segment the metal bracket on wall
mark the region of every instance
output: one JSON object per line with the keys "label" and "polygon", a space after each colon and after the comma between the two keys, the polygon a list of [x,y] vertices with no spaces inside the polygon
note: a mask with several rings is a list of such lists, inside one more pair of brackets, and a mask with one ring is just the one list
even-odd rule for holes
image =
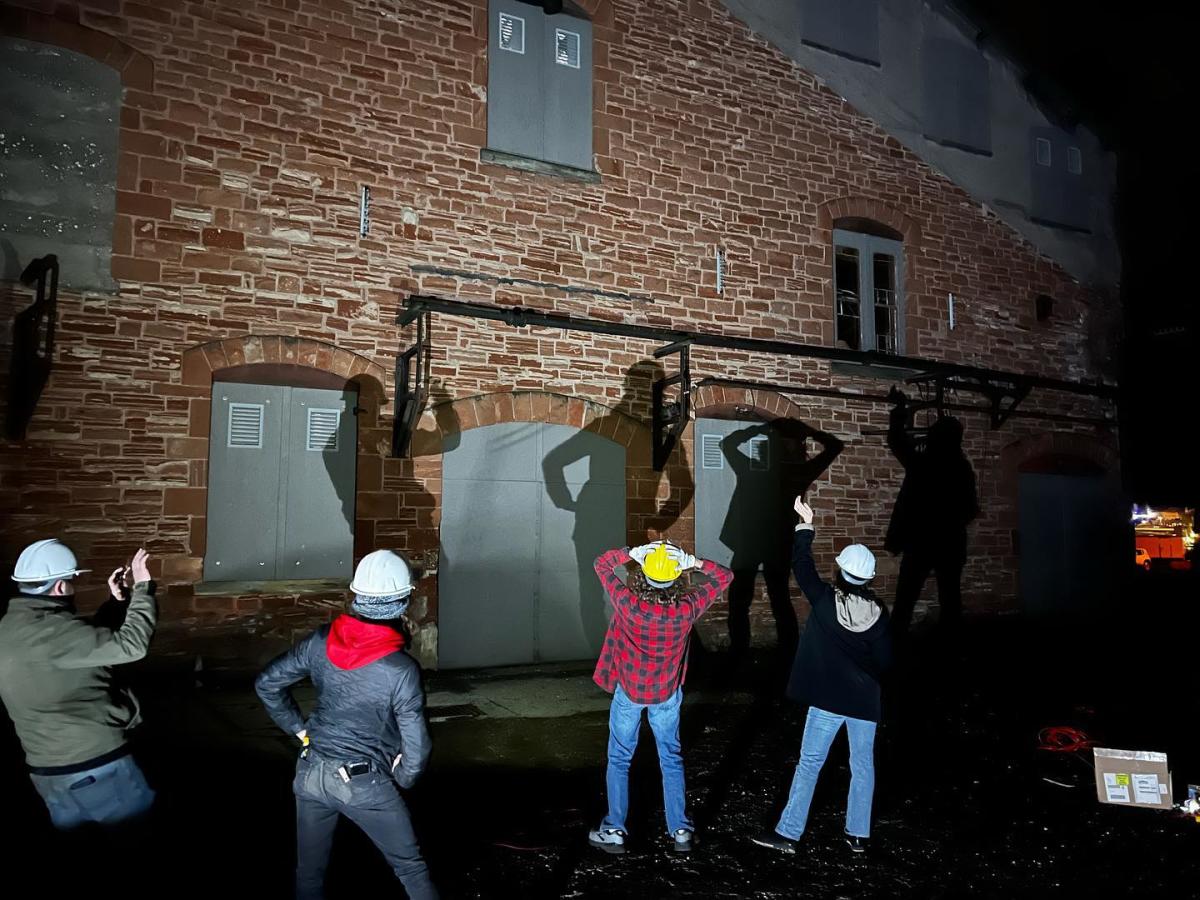
{"label": "metal bracket on wall", "polygon": [[426,374],[429,358],[430,330],[430,315],[427,311],[414,313],[407,311],[400,319],[401,326],[416,321],[417,331],[415,343],[397,356],[394,376],[395,410],[393,423],[392,456],[398,458],[408,456],[413,431],[427,400],[428,390]]}
{"label": "metal bracket on wall", "polygon": [[985,375],[974,376],[926,374],[908,379],[910,384],[929,385],[933,388],[933,397],[911,404],[917,408],[935,408],[940,416],[944,414],[946,391],[982,394],[989,402],[992,428],[1000,428],[1029,394],[1031,389],[1029,385],[1017,379]]}
{"label": "metal bracket on wall", "polygon": [[[666,375],[655,382],[652,388],[652,451],[653,469],[662,472],[688,421],[690,412],[690,341],[681,341],[670,344],[655,351],[654,355],[657,360],[677,353],[679,369],[675,375]],[[667,391],[677,385],[679,390],[677,398],[667,401]]]}
{"label": "metal bracket on wall", "polygon": [[53,361],[56,325],[56,308],[59,265],[56,255],[50,254],[31,262],[21,273],[20,282],[26,285],[36,284],[36,298],[33,304],[16,315],[13,325],[13,341],[10,368],[9,401],[6,429],[9,440],[23,440],[43,390],[48,381]]}

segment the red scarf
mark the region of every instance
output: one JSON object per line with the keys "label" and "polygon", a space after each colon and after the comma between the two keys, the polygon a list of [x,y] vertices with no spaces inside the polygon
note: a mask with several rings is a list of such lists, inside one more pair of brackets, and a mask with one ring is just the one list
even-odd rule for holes
{"label": "red scarf", "polygon": [[395,652],[402,650],[404,646],[404,636],[389,626],[365,622],[344,613],[334,621],[326,641],[326,652],[331,663],[339,669],[350,670],[363,667]]}

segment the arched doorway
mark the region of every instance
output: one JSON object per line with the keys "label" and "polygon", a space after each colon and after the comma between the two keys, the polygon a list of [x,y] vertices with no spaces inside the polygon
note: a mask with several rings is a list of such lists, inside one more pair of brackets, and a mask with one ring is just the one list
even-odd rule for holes
{"label": "arched doorway", "polygon": [[1019,589],[1023,610],[1032,615],[1072,615],[1099,608],[1121,582],[1121,576],[1133,555],[1129,524],[1129,507],[1125,505],[1113,479],[1099,462],[1069,453],[1049,452],[1021,462],[1017,471]]}
{"label": "arched doorway", "polygon": [[357,386],[337,374],[296,365],[258,364],[227,368],[213,375],[208,468],[207,534],[203,573],[205,582],[347,579],[352,575],[354,541]]}
{"label": "arched doorway", "polygon": [[591,567],[598,553],[626,542],[626,447],[590,430],[543,422],[505,422],[467,430],[444,454],[439,582],[439,632],[438,663],[440,668],[462,668],[590,658],[599,650],[607,624],[606,599]]}

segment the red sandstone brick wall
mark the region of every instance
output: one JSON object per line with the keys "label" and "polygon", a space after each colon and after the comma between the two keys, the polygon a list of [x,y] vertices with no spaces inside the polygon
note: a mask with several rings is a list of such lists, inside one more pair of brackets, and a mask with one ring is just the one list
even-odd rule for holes
{"label": "red sandstone brick wall", "polygon": [[[0,15],[0,31],[87,52],[121,69],[125,85],[113,265],[119,296],[60,296],[58,358],[26,441],[0,449],[0,557],[10,561],[28,539],[59,533],[101,570],[143,542],[152,548],[171,590],[164,607],[177,618],[259,611],[263,600],[191,597],[203,552],[209,383],[214,369],[258,361],[296,361],[359,378],[372,402],[360,428],[357,552],[396,545],[436,565],[440,460],[435,439],[420,438],[414,460],[389,459],[391,370],[397,348],[412,341],[393,324],[401,296],[418,292],[632,321],[829,344],[833,337],[830,240],[833,218],[854,214],[881,220],[904,233],[910,354],[1074,379],[1096,376],[1086,337],[1094,308],[1109,301],[1080,287],[993,216],[737,21],[714,0],[594,3],[596,186],[481,163],[486,121],[486,5],[484,0],[443,4],[317,0],[153,4],[102,0],[19,4]],[[641,342],[436,318],[432,372],[462,428],[525,417],[585,425],[620,405],[611,436],[643,454],[648,393],[622,400],[625,372],[653,348]],[[861,429],[885,427],[887,410],[842,402],[721,395],[705,400],[790,411],[848,441],[849,447],[812,494],[823,516],[818,548],[828,566],[836,543],[852,537],[879,543],[900,476],[879,438],[861,438]],[[998,432],[968,416],[968,449],[978,474],[984,514],[975,527],[966,591],[974,608],[999,608],[1013,597],[1014,455],[1065,442],[1113,467],[1112,433],[1015,419]],[[694,510],[679,510],[682,456],[663,480],[637,455],[630,468],[630,536],[656,530],[658,509],[680,516],[669,533],[690,542]],[[822,363],[694,350],[694,374],[881,389],[832,375]],[[418,264],[630,293],[631,301],[414,272]],[[1098,403],[1036,395],[1027,407],[1097,414]],[[364,183],[372,190],[372,234],[358,236],[357,192]],[[1042,292],[1057,298],[1053,323],[1035,322],[1033,297]],[[725,291],[717,295],[712,258],[717,245],[728,255]],[[29,296],[11,285],[0,290],[6,320]],[[427,622],[436,619],[436,576],[423,582]],[[946,326],[946,293],[957,296],[957,329]],[[691,460],[690,428],[681,450]]]}

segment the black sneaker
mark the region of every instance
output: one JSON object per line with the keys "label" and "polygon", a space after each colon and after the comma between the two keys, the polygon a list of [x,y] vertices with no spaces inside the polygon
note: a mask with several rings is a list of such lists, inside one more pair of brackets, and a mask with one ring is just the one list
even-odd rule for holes
{"label": "black sneaker", "polygon": [[694,833],[686,829],[678,829],[672,834],[673,846],[673,851],[679,853],[691,853],[697,842]]}
{"label": "black sneaker", "polygon": [[858,854],[862,854],[866,852],[868,848],[868,838],[851,835],[847,833],[845,836],[846,841],[852,852]]}
{"label": "black sneaker", "polygon": [[797,842],[781,835],[773,829],[767,829],[756,835],[751,837],[752,842],[758,845],[781,852],[795,855]]}

